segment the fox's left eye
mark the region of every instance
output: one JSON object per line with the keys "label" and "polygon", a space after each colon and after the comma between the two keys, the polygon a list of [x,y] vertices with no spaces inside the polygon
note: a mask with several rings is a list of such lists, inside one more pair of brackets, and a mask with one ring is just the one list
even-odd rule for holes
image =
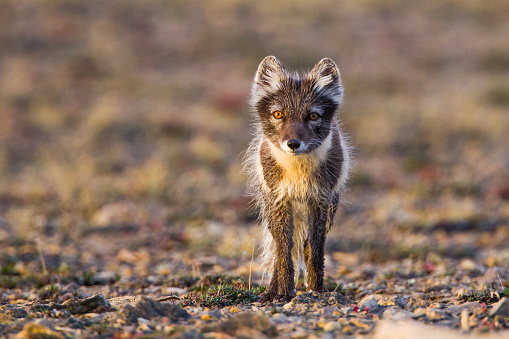
{"label": "fox's left eye", "polygon": [[308,117],[309,117],[310,120],[317,120],[319,117],[320,116],[316,113],[310,113]]}

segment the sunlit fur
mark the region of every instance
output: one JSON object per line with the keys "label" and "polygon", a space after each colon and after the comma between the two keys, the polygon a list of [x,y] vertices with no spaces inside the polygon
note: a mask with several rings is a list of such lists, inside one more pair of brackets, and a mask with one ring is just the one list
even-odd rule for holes
{"label": "sunlit fur", "polygon": [[[308,237],[308,201],[322,201],[327,204],[334,204],[331,197],[337,197],[345,186],[348,176],[350,160],[350,151],[346,139],[341,132],[336,109],[342,100],[343,90],[336,65],[329,59],[323,59],[307,74],[301,76],[287,72],[275,57],[267,57],[261,62],[254,80],[250,103],[255,119],[253,140],[248,148],[244,162],[244,168],[249,178],[248,187],[260,212],[260,220],[263,230],[261,260],[266,271],[272,272],[276,258],[275,242],[269,228],[267,217],[279,199],[292,199],[293,233],[293,245],[291,253],[296,280],[300,269],[306,270],[303,264],[304,243]],[[299,155],[289,154],[281,144],[275,141],[279,136],[264,124],[279,124],[267,117],[269,112],[262,112],[265,103],[272,110],[273,102],[285,102],[287,110],[300,111],[300,100],[313,109],[317,107],[323,111],[322,119],[315,125],[310,125],[308,135],[310,145],[309,150]],[[264,175],[261,154],[269,154],[278,166],[277,180]],[[303,112],[292,116],[295,121],[303,120]],[[337,163],[330,161],[330,154],[335,154],[338,159]],[[332,220],[327,220],[327,233],[332,225]],[[339,147],[338,151],[331,150],[334,146]]]}

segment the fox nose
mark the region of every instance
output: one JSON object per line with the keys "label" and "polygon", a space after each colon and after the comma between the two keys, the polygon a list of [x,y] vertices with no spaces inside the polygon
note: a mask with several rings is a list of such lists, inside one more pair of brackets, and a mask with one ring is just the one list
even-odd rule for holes
{"label": "fox nose", "polygon": [[288,140],[287,144],[290,149],[295,150],[299,148],[300,146],[300,141],[296,139],[291,139],[289,140]]}

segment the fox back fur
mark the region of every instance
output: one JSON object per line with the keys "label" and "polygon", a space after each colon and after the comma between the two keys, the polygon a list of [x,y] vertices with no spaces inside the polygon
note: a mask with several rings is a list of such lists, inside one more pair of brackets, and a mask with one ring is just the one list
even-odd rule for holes
{"label": "fox back fur", "polygon": [[324,260],[325,238],[331,228],[342,190],[347,180],[350,160],[349,147],[341,131],[336,109],[342,103],[343,89],[338,68],[332,60],[324,58],[307,73],[302,76],[288,72],[274,56],[268,56],[259,65],[252,87],[250,104],[255,116],[255,136],[248,149],[245,160],[245,168],[249,175],[248,187],[260,211],[260,219],[263,227],[262,260],[266,268],[272,273],[271,282],[261,301],[280,300],[290,300],[295,294],[295,282],[300,268],[304,269],[307,289],[320,292],[324,291]]}

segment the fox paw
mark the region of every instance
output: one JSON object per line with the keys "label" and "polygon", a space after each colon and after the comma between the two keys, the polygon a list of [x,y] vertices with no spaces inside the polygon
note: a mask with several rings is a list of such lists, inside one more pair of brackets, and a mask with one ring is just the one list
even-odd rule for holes
{"label": "fox paw", "polygon": [[274,293],[272,293],[269,291],[262,295],[258,301],[261,303],[272,302],[287,302],[291,301],[294,297],[294,295],[286,295]]}
{"label": "fox paw", "polygon": [[286,303],[292,300],[295,296],[293,295],[283,295],[279,294],[274,298],[274,302],[284,302]]}
{"label": "fox paw", "polygon": [[262,303],[266,303],[267,302],[272,301],[277,294],[276,292],[267,291],[259,298],[258,302]]}

